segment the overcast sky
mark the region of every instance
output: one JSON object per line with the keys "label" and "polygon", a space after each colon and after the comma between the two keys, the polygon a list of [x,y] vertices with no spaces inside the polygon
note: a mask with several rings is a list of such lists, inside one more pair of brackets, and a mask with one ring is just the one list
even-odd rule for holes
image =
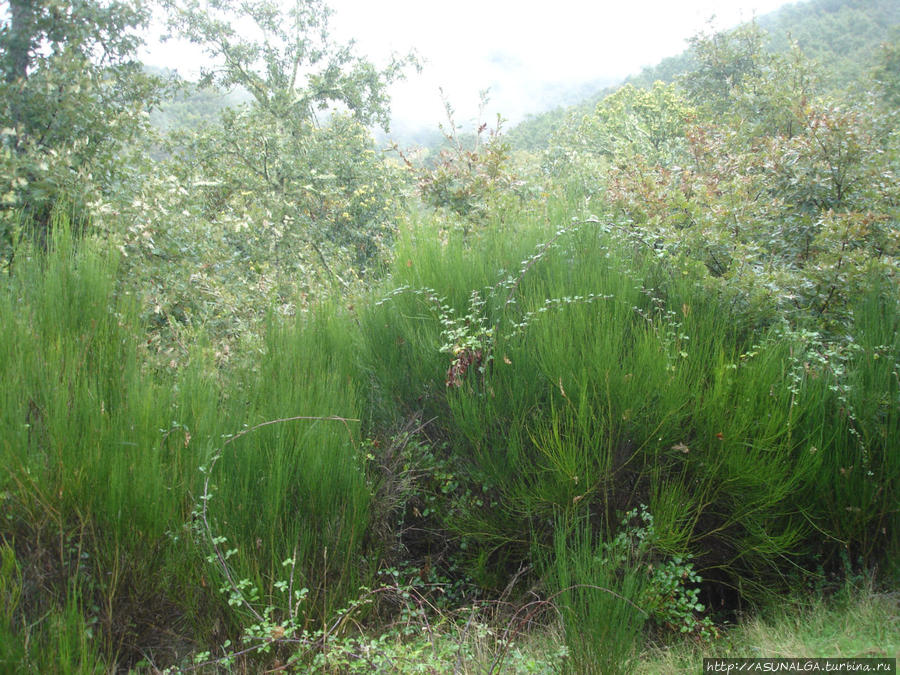
{"label": "overcast sky", "polygon": [[[498,111],[512,123],[553,106],[555,97],[589,83],[597,85],[595,90],[684,50],[686,39],[705,27],[713,15],[717,27],[729,27],[789,3],[779,0],[557,0],[532,3],[513,0],[330,0],[334,13],[331,23],[333,33],[342,40],[355,39],[360,53],[381,64],[388,60],[392,52],[405,53],[414,48],[425,64],[422,74],[410,73],[408,81],[396,85],[392,93],[395,127],[434,127],[443,120],[443,108],[439,92],[441,86],[457,112],[458,122],[471,122],[478,112],[479,91],[490,88],[489,118]],[[164,49],[154,48],[146,58],[149,63],[176,68],[187,77],[197,59],[169,44]]]}

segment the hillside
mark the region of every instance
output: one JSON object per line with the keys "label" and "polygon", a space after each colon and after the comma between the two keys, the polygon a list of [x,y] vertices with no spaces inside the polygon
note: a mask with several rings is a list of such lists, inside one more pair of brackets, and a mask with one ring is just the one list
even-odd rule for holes
{"label": "hillside", "polygon": [[[877,63],[881,45],[887,42],[896,43],[899,38],[896,27],[900,24],[900,5],[892,0],[810,0],[788,5],[756,19],[756,24],[767,33],[766,48],[774,52],[786,52],[794,41],[805,55],[818,64],[817,72],[825,89],[840,89],[854,85],[861,86],[870,78]],[[560,128],[568,115],[580,116],[590,111],[601,100],[616,89],[611,87],[597,92],[577,105],[533,116],[509,131],[508,139],[516,149],[535,150],[545,147],[554,132]],[[696,66],[696,60],[689,46],[685,51],[628,78],[622,83],[647,88],[655,81],[672,82]]]}
{"label": "hillside", "polygon": [[[224,90],[247,92],[239,109],[224,107],[215,124],[184,124],[165,136],[151,126],[147,108],[172,92],[135,60],[133,35],[149,18],[130,2],[20,3],[0,35],[0,490],[0,672],[47,673],[486,673],[588,675],[700,672],[703,656],[874,658],[871,669],[889,673],[900,647],[900,52],[895,44],[870,61],[836,70],[794,51],[777,51],[756,23],[693,39],[690,67],[673,82],[621,86],[580,115],[565,115],[548,148],[515,152],[498,121],[464,134],[449,109],[440,153],[383,152],[370,130],[390,119],[388,91],[412,64],[408,58],[379,66],[329,37],[325,5],[299,0],[290,8],[265,0],[167,3],[171,28],[220,59],[208,85],[173,101],[181,119],[206,116]],[[853,67],[875,75],[837,85]]]}
{"label": "hillside", "polygon": [[193,83],[182,80],[172,71],[148,66],[144,69],[151,75],[162,78],[173,84],[173,95],[163,101],[151,112],[150,119],[154,127],[164,133],[179,130],[187,130],[207,124],[218,122],[224,110],[248,102],[250,98],[246,92],[241,90],[221,91],[214,86],[201,87]]}

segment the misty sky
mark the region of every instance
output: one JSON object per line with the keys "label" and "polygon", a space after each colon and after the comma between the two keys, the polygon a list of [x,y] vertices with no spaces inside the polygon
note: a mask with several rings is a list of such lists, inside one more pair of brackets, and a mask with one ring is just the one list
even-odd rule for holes
{"label": "misty sky", "polygon": [[[608,1],[560,0],[527,3],[520,0],[454,0],[445,3],[426,0],[329,0],[335,12],[331,21],[333,34],[343,40],[356,39],[358,51],[378,63],[385,63],[393,52],[405,53],[414,48],[424,61],[423,74],[410,73],[408,81],[394,86],[392,109],[397,130],[435,126],[444,119],[439,87],[443,88],[457,112],[457,122],[469,122],[477,115],[479,91],[490,88],[489,120],[499,111],[511,124],[554,105],[560,95],[579,90],[579,85],[592,84],[588,94],[685,49],[685,40],[703,28],[714,14],[716,27],[728,27],[786,4],[785,0],[627,0]],[[161,49],[151,47],[147,63],[176,68],[184,75],[191,76],[190,66],[198,60],[170,44]]]}

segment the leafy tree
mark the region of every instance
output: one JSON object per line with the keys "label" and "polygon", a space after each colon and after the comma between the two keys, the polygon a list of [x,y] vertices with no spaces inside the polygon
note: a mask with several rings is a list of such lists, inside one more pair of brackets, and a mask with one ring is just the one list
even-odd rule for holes
{"label": "leafy tree", "polygon": [[119,151],[145,129],[145,111],[159,99],[162,82],[145,74],[134,56],[140,41],[137,31],[146,25],[150,14],[142,0],[118,0],[112,1],[12,0],[9,13],[0,26],[0,244],[0,257],[10,258],[23,219],[34,223],[39,237],[45,238],[52,208],[61,198],[71,203],[82,217],[94,212],[116,187]]}
{"label": "leafy tree", "polygon": [[814,66],[794,42],[787,51],[772,53],[766,50],[767,34],[755,23],[748,23],[732,31],[698,35],[690,40],[696,66],[679,79],[691,101],[711,118],[726,116],[743,126],[745,138],[784,133],[790,136],[801,123],[802,109],[819,90]]}
{"label": "leafy tree", "polygon": [[580,116],[573,112],[568,123],[557,132],[550,150],[544,156],[545,169],[553,176],[565,176],[567,182],[579,184],[579,189],[595,195],[610,167],[619,167],[631,171],[647,164],[676,165],[684,162],[684,155],[688,146],[685,133],[695,113],[692,106],[678,87],[657,81],[649,90],[626,84],[599,102],[591,112]]}
{"label": "leafy tree", "polygon": [[132,198],[121,205],[120,214],[125,223],[121,243],[128,282],[142,297],[147,319],[154,327],[153,346],[167,363],[191,341],[189,332],[199,324],[224,355],[237,340],[255,340],[270,308],[285,315],[301,310],[333,288],[365,283],[382,269],[382,260],[393,237],[404,182],[401,170],[378,151],[368,125],[388,123],[388,86],[411,60],[399,57],[382,69],[353,54],[352,45],[338,45],[329,36],[327,7],[318,0],[298,0],[287,7],[280,2],[221,0],[206,2],[165,1],[172,32],[201,46],[210,58],[199,82],[186,87],[189,103],[193,92],[223,92],[233,103],[196,119],[194,124],[176,125],[165,139],[160,162],[151,170],[140,170],[130,183]]}
{"label": "leafy tree", "polygon": [[[298,119],[316,121],[317,112],[326,112],[341,104],[362,124],[378,123],[386,128],[389,122],[388,85],[400,76],[404,67],[413,61],[410,57],[395,59],[384,69],[380,70],[367,60],[353,55],[352,43],[340,46],[331,41],[328,22],[331,11],[321,0],[297,0],[285,10],[280,3],[264,0],[238,3],[234,0],[213,0],[202,4],[195,0],[164,0],[169,11],[171,28],[192,42],[201,45],[215,64],[204,69],[200,84],[215,84],[224,91],[236,86],[244,87],[253,97],[257,106],[288,122]],[[234,23],[238,17],[246,22],[239,27]]]}
{"label": "leafy tree", "polygon": [[[677,87],[649,104],[653,93],[626,87],[600,104],[595,115],[578,126],[573,144],[598,149],[608,162],[574,161],[575,172],[584,166],[605,189],[603,196],[617,218],[616,227],[644,249],[688,267],[701,264],[709,284],[744,308],[749,321],[787,320],[789,324],[840,335],[848,323],[850,307],[875,274],[890,278],[900,251],[896,224],[898,215],[896,114],[864,96],[851,101],[823,96],[817,90],[814,69],[798,48],[780,56],[764,52],[765,35],[752,25],[735,32],[694,38],[697,68],[679,81],[693,105],[689,114]],[[675,155],[657,152],[657,148],[680,148]],[[667,85],[654,88],[661,95]]]}
{"label": "leafy tree", "polygon": [[445,100],[446,124],[439,125],[444,137],[443,146],[434,158],[428,158],[423,167],[418,167],[395,145],[406,165],[415,174],[421,195],[427,204],[440,209],[445,209],[459,218],[463,235],[467,236],[474,226],[483,225],[494,215],[503,210],[502,196],[510,194],[515,181],[510,168],[510,147],[502,132],[503,119],[499,114],[492,129],[481,120],[487,101],[487,90],[481,93],[478,123],[473,134],[461,134],[462,126],[456,123],[452,106]]}
{"label": "leafy tree", "polygon": [[392,206],[397,197],[366,126],[377,123],[386,128],[389,120],[388,86],[401,75],[410,58],[393,59],[384,70],[353,54],[352,45],[335,45],[328,31],[329,10],[320,0],[298,0],[287,9],[267,0],[239,3],[229,0],[209,2],[167,2],[173,30],[203,47],[215,65],[204,70],[200,85],[214,85],[223,91],[240,86],[253,98],[247,105],[223,113],[220,126],[211,126],[183,144],[179,157],[193,174],[185,178],[215,184],[215,190],[207,193],[208,217],[232,217],[264,224],[269,229],[259,242],[272,241],[278,261],[315,258],[337,278],[362,271],[376,262],[381,245],[391,237]]}
{"label": "leafy tree", "polygon": [[683,95],[675,86],[656,82],[649,90],[639,89],[627,84],[598,104],[593,115],[586,117],[582,123],[579,135],[587,144],[589,150],[615,160],[627,156],[641,155],[649,160],[666,164],[678,158],[685,148],[685,130],[688,119],[694,114]]}
{"label": "leafy tree", "polygon": [[764,32],[754,23],[742,25],[734,31],[709,34],[700,33],[689,41],[698,64],[681,82],[688,94],[695,102],[707,105],[712,111],[720,113],[728,110],[730,106],[730,97],[733,90],[760,76],[768,64],[770,56],[764,51]]}

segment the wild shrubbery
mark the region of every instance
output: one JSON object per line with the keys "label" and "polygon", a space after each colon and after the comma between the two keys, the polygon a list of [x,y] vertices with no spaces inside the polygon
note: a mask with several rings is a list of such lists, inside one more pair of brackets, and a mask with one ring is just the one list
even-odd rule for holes
{"label": "wild shrubbery", "polygon": [[[590,221],[554,236],[524,221],[518,240],[479,235],[484,254],[456,237],[444,245],[426,229],[412,230],[399,248],[393,281],[409,289],[350,310],[333,306],[284,326],[273,324],[256,371],[215,371],[201,344],[179,376],[141,370],[133,301],[112,295],[114,268],[103,268],[88,241],[77,254],[60,247],[50,266],[9,286],[7,300],[44,308],[5,325],[10,399],[4,407],[4,444],[9,540],[26,560],[36,553],[24,541],[43,541],[54,571],[37,586],[71,588],[113,644],[128,652],[141,637],[112,630],[149,593],[163,603],[157,608],[212,639],[227,627],[211,620],[255,624],[234,583],[258,613],[271,604],[270,627],[311,631],[363,585],[373,584],[381,558],[414,568],[409,581],[423,593],[435,582],[465,597],[501,592],[518,573],[567,610],[585,646],[569,645],[579,669],[611,639],[629,652],[625,632],[603,637],[611,612],[640,612],[607,590],[637,605],[659,627],[703,631],[703,617],[744,601],[821,583],[830,570],[877,563],[894,550],[896,481],[898,308],[876,286],[854,306],[856,347],[841,361],[819,352],[820,345],[742,329],[729,308],[690,278],[650,257],[626,255]],[[468,344],[468,333],[480,335],[482,358],[448,384],[447,373],[459,356],[447,340]],[[166,585],[123,593],[117,579],[140,579],[151,573]],[[419,419],[397,460],[391,432],[408,419]],[[283,605],[279,590],[289,573],[302,602]],[[220,537],[221,558],[205,564],[208,536]],[[642,504],[651,520],[621,522],[621,515]],[[360,418],[357,423],[285,419],[296,416]],[[32,592],[19,601],[29,612],[48,599]],[[36,367],[37,362],[67,378],[63,383]],[[112,582],[101,573],[112,565],[119,570]],[[185,526],[193,510],[197,539]],[[50,541],[71,541],[55,555]],[[511,272],[491,277],[497,261]],[[35,521],[35,509],[59,516]],[[209,502],[201,523],[194,507]],[[107,349],[127,350],[114,358],[102,356]]]}
{"label": "wild shrubbery", "polygon": [[838,333],[848,324],[850,305],[868,285],[873,275],[893,277],[898,257],[898,141],[896,112],[869,93],[856,94],[857,101],[820,90],[814,68],[796,49],[787,55],[763,52],[763,35],[752,25],[728,34],[696,38],[694,45],[697,66],[675,85],[655,84],[650,93],[627,86],[606,99],[577,128],[559,139],[570,150],[563,170],[584,176],[593,186],[592,208],[620,235],[677,265],[701,265],[707,284],[738,305],[749,320],[766,326],[785,319],[791,326]]}
{"label": "wild shrubbery", "polygon": [[[412,286],[428,287],[433,295],[408,292],[393,296],[375,315],[396,337],[398,366],[431,343],[430,353],[439,355],[446,340],[444,309],[431,298],[456,291],[456,312],[481,312],[460,324],[479,336],[478,363],[460,373],[455,350],[423,372],[420,368],[402,370],[404,383],[385,386],[385,390],[416,393],[424,417],[434,419],[427,433],[446,439],[449,457],[459,458],[445,508],[429,518],[456,535],[457,550],[449,557],[481,586],[500,591],[520,567],[539,564],[532,557],[577,523],[588,523],[591,534],[582,545],[594,548],[620,534],[617,516],[644,503],[654,518],[655,539],[644,563],[660,567],[691,557],[703,582],[704,600],[714,612],[816,583],[827,570],[841,570],[845,560],[864,567],[886,558],[897,516],[892,494],[900,477],[895,445],[900,419],[897,412],[898,320],[896,295],[875,284],[852,304],[854,347],[841,352],[814,334],[788,336],[776,329],[747,331],[737,310],[697,284],[699,279],[646,254],[622,259],[619,247],[592,222],[560,237],[517,281],[483,285],[477,303],[468,303],[453,280],[445,282],[417,264],[397,272]],[[480,276],[479,255],[470,250],[474,278]]]}
{"label": "wild shrubbery", "polygon": [[[408,667],[626,672],[641,635],[715,640],[716,622],[785,594],[826,587],[840,576],[891,565],[898,552],[897,492],[900,488],[900,320],[897,281],[897,139],[893,113],[875,100],[852,104],[789,77],[782,58],[761,54],[753,31],[696,45],[699,68],[680,85],[621,90],[572,128],[522,186],[501,136],[444,155],[433,167],[416,169],[423,205],[406,211],[394,239],[392,200],[402,192],[398,175],[375,154],[358,121],[341,114],[318,126],[310,109],[352,89],[353,77],[312,81],[309,100],[286,96],[276,67],[253,105],[224,117],[223,127],[170,147],[173,174],[123,186],[118,213],[128,227],[74,237],[60,214],[44,247],[23,238],[0,294],[0,373],[5,385],[0,413],[0,498],[6,517],[0,526],[0,659],[46,671],[55,655],[73,668],[247,665],[344,672]],[[539,625],[564,632],[566,645],[535,664],[518,651],[525,632]],[[383,74],[346,59],[372,87],[360,110],[377,114]],[[187,14],[184,29],[216,38],[202,16]],[[243,160],[257,137],[265,139],[262,167]],[[369,273],[383,263],[390,276],[376,284]],[[371,284],[349,284],[344,271]]]}

